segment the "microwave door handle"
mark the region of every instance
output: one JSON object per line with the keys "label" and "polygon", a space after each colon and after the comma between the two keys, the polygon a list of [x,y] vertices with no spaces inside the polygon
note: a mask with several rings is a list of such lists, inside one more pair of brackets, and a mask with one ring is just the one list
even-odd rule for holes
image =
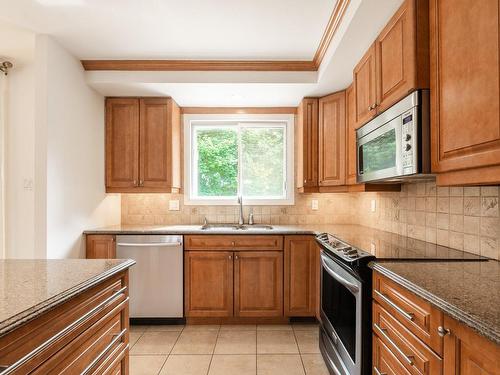
{"label": "microwave door handle", "polygon": [[324,256],[321,256],[321,262],[323,266],[330,276],[331,276],[340,283],[353,293],[357,294],[358,292],[359,294],[359,287],[356,285],[350,282],[344,278],[333,271],[324,260]]}

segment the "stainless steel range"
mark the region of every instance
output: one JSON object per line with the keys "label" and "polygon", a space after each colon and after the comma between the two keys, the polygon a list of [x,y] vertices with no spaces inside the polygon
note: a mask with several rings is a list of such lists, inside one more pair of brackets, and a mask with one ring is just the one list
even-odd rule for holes
{"label": "stainless steel range", "polygon": [[321,245],[321,308],[320,349],[331,374],[354,375],[371,373],[371,302],[370,298],[371,290],[371,272],[367,265],[375,257],[340,240],[328,234],[324,233],[316,237],[317,242]]}

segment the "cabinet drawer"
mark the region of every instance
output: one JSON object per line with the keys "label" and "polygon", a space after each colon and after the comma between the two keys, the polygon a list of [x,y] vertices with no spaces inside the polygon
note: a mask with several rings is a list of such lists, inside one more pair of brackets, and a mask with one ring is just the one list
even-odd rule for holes
{"label": "cabinet drawer", "polygon": [[121,312],[113,312],[114,316],[110,317],[107,315],[100,320],[53,356],[34,371],[33,374],[41,375],[58,374],[70,374],[74,373],[85,374],[93,374],[102,363],[106,362],[114,351],[122,345],[125,338],[126,328],[122,329]]}
{"label": "cabinet drawer", "polygon": [[191,235],[185,237],[185,250],[283,250],[283,236],[265,235]]}
{"label": "cabinet drawer", "polygon": [[[16,363],[14,374],[26,374],[34,370],[65,347],[71,345],[72,341],[110,314],[115,315],[125,307],[128,302],[128,292],[124,286],[125,281],[120,278],[125,276],[123,275],[110,279],[85,292],[55,309],[28,323],[9,334],[0,338],[0,358],[2,358],[2,364],[11,366]],[[29,354],[29,360],[20,360]]]}
{"label": "cabinet drawer", "polygon": [[373,335],[373,374],[378,375],[378,374],[393,375],[412,375],[399,361],[395,356],[380,339],[377,335]]}
{"label": "cabinet drawer", "polygon": [[438,327],[443,325],[443,313],[430,304],[394,282],[376,272],[373,274],[373,298],[387,311],[411,332],[434,350],[437,354],[442,355],[442,350],[443,340],[438,334]]}
{"label": "cabinet drawer", "polygon": [[407,369],[412,374],[417,374],[437,375],[442,373],[442,360],[425,345],[402,324],[377,303],[373,302],[373,331],[385,344]]}

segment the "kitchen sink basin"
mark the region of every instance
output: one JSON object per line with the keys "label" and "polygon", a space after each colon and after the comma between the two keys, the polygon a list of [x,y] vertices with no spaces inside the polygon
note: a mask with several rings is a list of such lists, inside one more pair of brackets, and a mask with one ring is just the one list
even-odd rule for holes
{"label": "kitchen sink basin", "polygon": [[272,226],[268,225],[261,225],[255,224],[251,225],[225,224],[205,224],[200,228],[203,230],[225,230],[223,229],[232,230],[272,230],[273,228]]}

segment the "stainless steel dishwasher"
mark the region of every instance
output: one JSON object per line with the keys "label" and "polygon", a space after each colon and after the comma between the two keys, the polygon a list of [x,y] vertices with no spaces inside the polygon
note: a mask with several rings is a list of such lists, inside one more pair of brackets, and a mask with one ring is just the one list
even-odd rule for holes
{"label": "stainless steel dishwasher", "polygon": [[132,259],[136,261],[136,265],[130,269],[129,283],[130,287],[130,318],[183,318],[183,245],[182,236],[170,235],[119,235],[116,237],[117,243],[117,259]]}

